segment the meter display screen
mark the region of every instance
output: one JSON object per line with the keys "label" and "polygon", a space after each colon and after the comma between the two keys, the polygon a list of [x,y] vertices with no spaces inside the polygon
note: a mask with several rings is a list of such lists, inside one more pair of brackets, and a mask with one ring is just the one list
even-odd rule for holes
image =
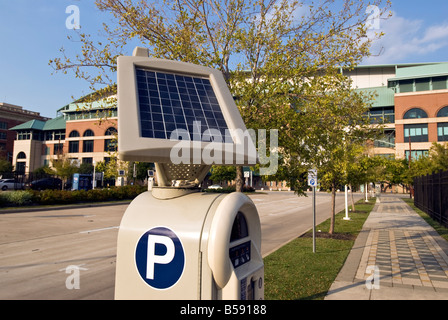
{"label": "meter display screen", "polygon": [[235,268],[239,267],[246,263],[250,261],[251,257],[251,240],[236,246],[229,249],[229,256],[233,266]]}
{"label": "meter display screen", "polygon": [[238,212],[236,216],[233,224],[231,233],[230,242],[233,242],[246,237],[249,235],[248,232],[248,228],[246,219],[244,215],[240,212]]}

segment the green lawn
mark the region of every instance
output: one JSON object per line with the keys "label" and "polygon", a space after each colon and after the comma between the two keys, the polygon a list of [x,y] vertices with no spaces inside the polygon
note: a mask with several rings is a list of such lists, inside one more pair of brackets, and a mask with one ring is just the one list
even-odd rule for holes
{"label": "green lawn", "polygon": [[315,228],[322,231],[316,241],[316,253],[312,253],[312,235],[310,230],[305,236],[296,239],[265,258],[265,299],[270,300],[319,300],[324,298],[327,292],[343,265],[353,245],[355,240],[374,205],[376,199],[371,199],[369,203],[359,202],[356,206],[356,212],[348,214],[352,220],[348,221],[341,220],[345,215],[344,211],[336,215],[335,238],[328,238],[330,219]]}

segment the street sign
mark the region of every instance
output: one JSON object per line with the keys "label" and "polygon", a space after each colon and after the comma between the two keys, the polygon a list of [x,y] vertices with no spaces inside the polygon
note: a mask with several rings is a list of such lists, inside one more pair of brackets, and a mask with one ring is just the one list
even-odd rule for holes
{"label": "street sign", "polygon": [[315,169],[313,169],[308,171],[308,185],[311,187],[317,187],[318,183],[317,176],[317,170]]}
{"label": "street sign", "polygon": [[313,188],[313,253],[316,253],[316,188],[318,184],[317,175],[317,169],[313,169],[308,171],[308,185]]}

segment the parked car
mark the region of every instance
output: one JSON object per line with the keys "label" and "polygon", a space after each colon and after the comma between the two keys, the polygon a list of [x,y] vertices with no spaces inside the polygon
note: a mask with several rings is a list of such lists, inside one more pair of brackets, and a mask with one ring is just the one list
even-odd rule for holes
{"label": "parked car", "polygon": [[62,180],[58,178],[45,178],[37,180],[31,182],[30,187],[31,189],[35,190],[39,190],[54,189],[52,190],[59,189],[59,191],[62,187]]}
{"label": "parked car", "polygon": [[17,182],[13,179],[0,179],[0,190],[4,191],[9,190],[19,189],[23,189],[24,186],[23,183]]}
{"label": "parked car", "polygon": [[220,189],[223,187],[221,185],[215,184],[210,186],[209,185],[208,189]]}

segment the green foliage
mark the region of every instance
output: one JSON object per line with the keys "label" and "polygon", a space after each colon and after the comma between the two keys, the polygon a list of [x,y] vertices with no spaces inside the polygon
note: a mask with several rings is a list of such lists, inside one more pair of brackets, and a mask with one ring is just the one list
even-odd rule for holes
{"label": "green foliage", "polygon": [[145,191],[147,187],[135,185],[133,186],[113,187],[109,189],[78,190],[74,191],[60,190],[54,190],[32,191],[34,190],[4,192],[0,193],[0,205],[5,206],[41,205],[58,205],[79,203],[100,202],[113,201],[133,199],[141,193]]}
{"label": "green foliage", "polygon": [[4,174],[12,173],[13,171],[13,167],[11,163],[5,159],[0,158],[0,176]]}
{"label": "green foliage", "polygon": [[24,205],[31,204],[33,197],[32,193],[28,191],[11,191],[9,192],[1,192],[0,195],[0,205],[3,206],[20,206]]}
{"label": "green foliage", "polygon": [[231,166],[212,166],[210,180],[216,183],[223,181],[232,181],[236,179],[236,168]]}

